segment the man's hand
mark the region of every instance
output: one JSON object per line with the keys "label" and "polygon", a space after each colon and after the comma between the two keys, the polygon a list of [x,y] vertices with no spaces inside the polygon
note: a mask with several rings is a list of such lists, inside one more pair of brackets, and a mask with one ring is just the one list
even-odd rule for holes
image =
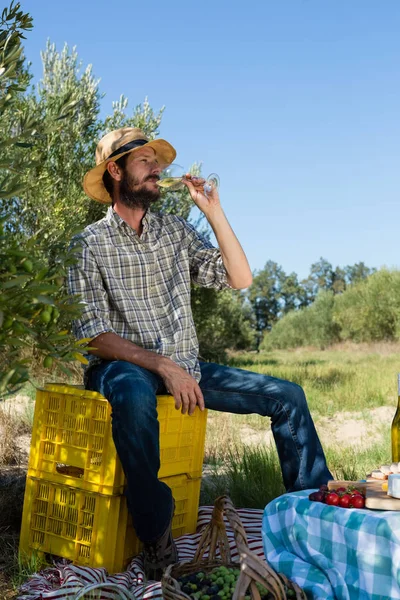
{"label": "man's hand", "polygon": [[205,194],[204,189],[205,179],[193,176],[190,174],[186,174],[182,181],[187,187],[194,202],[201,211],[206,215],[215,209],[220,207],[220,203],[219,194],[217,189],[213,184],[211,191]]}
{"label": "man's hand", "polygon": [[168,361],[167,365],[160,374],[168,391],[175,398],[175,407],[178,411],[181,407],[182,414],[186,414],[193,415],[196,405],[202,410],[205,408],[203,395],[197,382],[194,378],[178,365],[172,361]]}

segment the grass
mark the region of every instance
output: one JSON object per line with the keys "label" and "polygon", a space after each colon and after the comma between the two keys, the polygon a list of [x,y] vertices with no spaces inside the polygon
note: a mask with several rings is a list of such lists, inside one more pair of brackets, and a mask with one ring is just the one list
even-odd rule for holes
{"label": "grass", "polygon": [[51,566],[42,556],[34,552],[29,556],[21,556],[18,551],[19,537],[13,532],[9,532],[8,528],[0,528],[0,600],[12,600],[18,596],[18,591],[24,583],[32,577],[36,573],[47,567]]}
{"label": "grass", "polygon": [[211,472],[203,481],[201,496],[201,504],[212,504],[216,497],[225,494],[229,495],[237,508],[243,507],[250,508],[261,508],[276,497],[284,493],[284,489],[278,457],[275,449],[271,447],[251,446],[236,446],[229,449],[223,467],[215,463]]}
{"label": "grass", "polygon": [[9,527],[0,527],[0,596],[1,600],[11,599],[17,597],[17,591],[23,583],[33,575],[45,567],[46,563],[42,558],[35,554],[29,557],[20,557],[18,551],[18,535]]}
{"label": "grass", "polygon": [[[201,496],[201,504],[212,504],[215,498],[222,494],[228,494],[236,507],[263,508],[273,499],[285,492],[282,480],[280,467],[276,450],[273,446],[243,446],[231,447],[227,453],[224,461],[215,462],[212,466],[211,472],[203,482]],[[387,435],[382,441],[378,441],[367,448],[348,447],[344,448],[326,447],[326,454],[327,462],[335,480],[357,480],[364,479],[367,473],[381,465],[390,462],[390,439]]]}
{"label": "grass", "polygon": [[[350,416],[356,411],[374,435],[367,445],[347,446],[333,441],[324,445],[328,464],[336,479],[362,479],[370,471],[391,460],[390,422],[379,427],[375,426],[371,410],[383,406],[393,407],[393,416],[397,402],[397,373],[400,368],[400,344],[354,345],[346,344],[323,351],[308,349],[269,352],[264,354],[234,354],[229,365],[290,380],[302,385],[306,393],[310,410],[318,428],[318,421],[324,418],[332,419],[344,412]],[[269,428],[268,420],[257,415],[232,415],[220,413],[209,413],[206,442],[205,460],[211,467],[211,471],[203,485],[201,501],[209,504],[220,493],[229,492],[234,502],[239,506],[263,508],[268,502],[283,491],[280,469],[275,447],[259,443],[260,434],[265,435]]]}

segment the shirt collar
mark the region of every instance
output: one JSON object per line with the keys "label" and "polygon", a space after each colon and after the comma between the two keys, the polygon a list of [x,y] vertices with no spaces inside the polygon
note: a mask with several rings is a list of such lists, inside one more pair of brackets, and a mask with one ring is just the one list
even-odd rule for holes
{"label": "shirt collar", "polygon": [[[111,205],[106,214],[105,218],[106,222],[115,228],[120,228],[124,229],[128,228],[133,231],[131,227],[115,211]],[[153,223],[155,215],[148,209],[145,214],[142,221],[143,227],[143,233],[144,233],[150,230]]]}

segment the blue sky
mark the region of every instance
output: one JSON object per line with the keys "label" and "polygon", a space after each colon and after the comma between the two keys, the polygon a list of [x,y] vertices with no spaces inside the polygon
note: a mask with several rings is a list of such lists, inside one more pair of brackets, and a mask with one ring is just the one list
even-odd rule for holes
{"label": "blue sky", "polygon": [[129,98],[131,110],[147,96],[154,110],[166,105],[160,133],[178,149],[177,162],[185,167],[196,161],[203,161],[203,173],[217,172],[221,180],[221,201],[233,228],[245,250],[252,269],[261,269],[269,258],[279,263],[286,272],[295,271],[301,277],[307,276],[311,264],[323,256],[336,266],[363,261],[370,266],[400,267],[400,2],[396,0],[269,0],[184,2],[179,0],[144,2],[128,0],[124,3],[89,0],[61,2],[50,0],[22,0],[22,6],[34,16],[34,28],[24,45],[36,79],[41,75],[40,53],[49,37],[60,50],[65,42],[76,47],[84,65],[91,63],[105,95],[101,105],[104,114],[111,111],[111,102],[123,94]]}

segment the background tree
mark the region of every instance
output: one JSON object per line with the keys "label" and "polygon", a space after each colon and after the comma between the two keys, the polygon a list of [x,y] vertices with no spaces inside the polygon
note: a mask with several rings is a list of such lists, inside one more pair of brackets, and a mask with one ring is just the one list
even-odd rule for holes
{"label": "background tree", "polygon": [[282,306],[282,314],[285,314],[302,306],[304,293],[301,285],[298,280],[298,276],[294,272],[286,276],[282,270],[280,281],[280,290]]}
{"label": "background tree", "polygon": [[353,265],[346,266],[344,269],[345,274],[345,278],[348,285],[355,283],[367,278],[376,271],[376,269],[367,267],[364,262],[360,262]]}
{"label": "background tree", "polygon": [[[0,22],[0,145],[5,149],[0,166],[0,393],[4,394],[13,390],[28,379],[30,366],[34,357],[42,357],[44,368],[50,368],[55,360],[60,368],[64,368],[62,363],[81,358],[80,347],[68,334],[68,330],[60,331],[60,324],[79,314],[79,304],[72,302],[63,289],[62,284],[66,269],[73,259],[72,253],[59,252],[57,261],[44,257],[40,245],[41,234],[40,229],[33,235],[22,227],[18,227],[14,210],[19,207],[23,213],[23,199],[30,173],[36,168],[33,149],[42,136],[49,135],[50,129],[43,129],[30,110],[25,111],[21,102],[21,95],[29,81],[25,68],[21,42],[23,32],[32,28],[32,18],[20,9],[20,3],[11,3],[10,7],[3,10]],[[51,126],[55,129],[61,126],[70,115],[73,104],[70,100],[67,104],[59,103],[59,113]]]}
{"label": "background tree", "polygon": [[310,270],[310,274],[306,280],[302,283],[307,291],[308,298],[313,302],[317,296],[320,290],[332,290],[334,276],[332,264],[327,260],[322,257],[317,262],[312,264]]}
{"label": "background tree", "polygon": [[280,284],[283,272],[281,267],[273,261],[268,261],[263,269],[254,275],[252,284],[248,290],[248,298],[254,312],[256,325],[257,337],[256,343],[258,348],[264,331],[271,329],[272,325],[278,320],[281,307],[281,301]]}
{"label": "background tree", "polygon": [[[99,139],[109,131],[123,127],[140,127],[151,140],[158,135],[164,107],[157,114],[151,107],[147,99],[135,107],[131,115],[127,113],[128,99],[122,95],[118,101],[112,103],[112,114],[100,119],[100,101],[102,97],[99,88],[99,81],[93,76],[91,64],[84,69],[75,48],[70,49],[66,44],[59,53],[54,44],[48,42],[45,50],[42,54],[43,76],[37,86],[28,94],[19,98],[21,113],[34,115],[36,120],[41,123],[42,134],[38,138],[32,152],[32,159],[35,163],[35,168],[25,172],[24,179],[28,191],[21,202],[16,200],[14,210],[14,226],[31,235],[44,226],[47,232],[47,247],[51,247],[54,234],[64,230],[66,243],[73,232],[103,217],[108,207],[90,200],[82,189],[83,176],[94,164],[95,149]],[[193,204],[186,189],[175,193],[164,193],[155,209],[165,213],[173,213],[188,218]],[[74,104],[74,119],[68,122],[68,127],[55,129],[48,127],[57,119],[64,118],[59,107]],[[195,164],[191,170],[198,174],[200,166]]]}
{"label": "background tree", "polygon": [[248,298],[253,310],[258,338],[260,340],[264,331],[269,329],[285,314],[300,307],[305,300],[305,294],[302,286],[299,282],[297,276],[294,272],[287,276],[282,267],[275,262],[270,260],[266,264],[264,268],[256,273],[253,278],[253,282],[248,291]]}
{"label": "background tree", "polygon": [[320,290],[331,290],[335,294],[340,294],[344,292],[348,286],[371,275],[376,270],[368,267],[362,262],[346,266],[343,268],[339,266],[333,268],[332,264],[326,259],[322,257],[317,262],[312,264],[310,270],[310,274],[307,279],[303,280],[301,284],[304,289],[306,301],[301,303],[300,306],[305,306],[312,303],[317,296]]}

